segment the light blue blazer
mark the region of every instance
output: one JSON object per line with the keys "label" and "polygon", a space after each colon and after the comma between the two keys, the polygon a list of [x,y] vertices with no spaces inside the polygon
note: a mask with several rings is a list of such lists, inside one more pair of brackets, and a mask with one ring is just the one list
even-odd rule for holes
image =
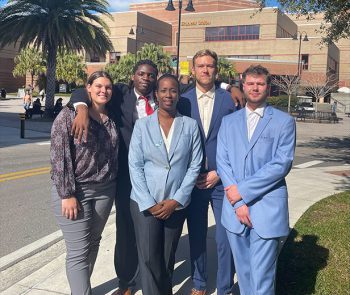
{"label": "light blue blazer", "polygon": [[158,122],[158,112],[156,111],[150,116],[137,120],[133,132],[129,149],[129,167],[132,186],[131,199],[137,202],[140,211],[146,210],[158,203],[166,199],[173,199],[177,201],[181,207],[186,207],[190,201],[190,196],[196,180],[199,174],[202,158],[202,151],[199,130],[197,123],[194,119],[178,114],[173,123],[174,129],[169,152],[168,155],[161,133],[160,126]]}
{"label": "light blue blazer", "polygon": [[263,117],[259,121],[250,141],[248,143],[246,113],[245,108],[223,118],[218,137],[217,158],[218,173],[225,187],[236,183],[242,200],[232,206],[225,195],[223,206],[222,217],[222,224],[230,232],[238,234],[244,232],[245,226],[240,223],[235,214],[235,209],[244,203],[248,206],[252,223],[258,235],[263,238],[272,238],[289,235],[288,197],[285,177],[290,171],[294,155],[295,143],[295,121],[291,116],[270,106],[266,106]]}

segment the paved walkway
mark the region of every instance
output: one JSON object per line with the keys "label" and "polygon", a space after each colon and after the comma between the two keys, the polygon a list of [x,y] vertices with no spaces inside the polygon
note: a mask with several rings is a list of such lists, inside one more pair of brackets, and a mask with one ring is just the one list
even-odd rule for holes
{"label": "paved walkway", "polygon": [[[59,241],[47,249],[36,254],[7,268],[0,273],[0,285],[4,285],[6,278],[12,278],[20,277],[27,265],[40,265],[46,259],[45,265],[23,279],[15,282],[12,286],[0,293],[6,295],[28,294],[32,295],[57,294],[70,294],[65,272],[65,258],[63,241]],[[302,166],[293,168],[287,178],[289,192],[290,224],[292,228],[300,217],[311,205],[325,197],[346,190],[350,190],[350,165],[346,164],[324,167],[306,168]],[[115,214],[112,213],[103,234],[100,250],[92,278],[93,295],[111,294],[117,286],[113,263],[113,257],[115,238]],[[190,269],[188,246],[187,228],[185,227],[178,247],[174,277],[174,293],[180,295],[188,294],[191,287],[189,275]],[[208,294],[215,294],[215,278],[216,262],[214,234],[214,219],[210,209],[208,244],[209,262],[209,271]],[[15,127],[1,128],[0,132],[1,140],[14,132]],[[54,233],[50,239],[51,243],[60,239],[60,233]],[[53,250],[60,249],[62,254],[49,258]],[[6,262],[4,258],[0,258],[0,266]],[[23,248],[14,255],[20,257]],[[312,129],[312,125],[308,123],[308,128]],[[40,136],[48,132],[39,132]],[[30,133],[31,136],[39,135]],[[140,289],[136,294],[141,294]],[[9,257],[13,260],[17,257]],[[314,128],[321,128],[319,125]]]}

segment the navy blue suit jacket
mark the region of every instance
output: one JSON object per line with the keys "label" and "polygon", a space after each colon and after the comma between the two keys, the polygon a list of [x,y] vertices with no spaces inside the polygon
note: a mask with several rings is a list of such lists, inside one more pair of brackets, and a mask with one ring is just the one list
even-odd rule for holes
{"label": "navy blue suit jacket", "polygon": [[[202,172],[206,172],[205,165],[205,161],[207,161],[207,171],[217,170],[216,159],[217,141],[217,137],[221,122],[223,117],[235,111],[235,105],[231,98],[230,93],[220,88],[216,88],[215,93],[215,98],[212,116],[207,136],[205,136],[200,116],[197,99],[196,88],[194,88],[183,94],[178,104],[178,109],[181,114],[188,116],[196,120],[199,126],[203,150]],[[213,195],[223,195],[223,189],[221,181],[214,188]]]}

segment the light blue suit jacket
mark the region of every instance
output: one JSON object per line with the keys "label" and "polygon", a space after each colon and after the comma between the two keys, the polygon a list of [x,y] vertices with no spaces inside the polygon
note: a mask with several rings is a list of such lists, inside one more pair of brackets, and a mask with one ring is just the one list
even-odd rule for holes
{"label": "light blue suit jacket", "polygon": [[295,121],[291,116],[272,107],[267,105],[249,143],[247,133],[246,108],[224,117],[218,136],[217,159],[218,172],[225,187],[236,184],[242,199],[233,207],[225,196],[223,205],[222,218],[222,223],[228,231],[239,234],[244,231],[245,226],[240,223],[235,214],[235,209],[245,203],[248,207],[253,226],[260,237],[267,238],[279,237],[289,235],[288,197],[285,177],[290,171],[294,155],[295,143]]}
{"label": "light blue suit jacket", "polygon": [[186,207],[190,201],[190,196],[196,180],[199,174],[202,158],[202,151],[199,130],[196,120],[178,114],[173,123],[174,129],[169,152],[168,155],[161,133],[160,126],[158,122],[158,112],[156,111],[150,116],[137,120],[133,132],[129,149],[129,167],[132,186],[131,199],[137,202],[140,211],[146,210],[158,203],[166,199],[175,199],[182,207]]}

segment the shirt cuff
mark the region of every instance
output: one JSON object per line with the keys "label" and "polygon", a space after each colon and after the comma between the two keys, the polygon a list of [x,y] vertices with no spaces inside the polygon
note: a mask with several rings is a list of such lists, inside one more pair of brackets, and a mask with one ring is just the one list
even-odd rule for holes
{"label": "shirt cuff", "polygon": [[82,102],[77,102],[73,104],[75,111],[76,111],[78,106],[80,105],[84,105],[84,106],[88,107],[86,103]]}
{"label": "shirt cuff", "polygon": [[231,85],[224,82],[221,82],[220,87],[222,89],[227,90],[227,87]]}

